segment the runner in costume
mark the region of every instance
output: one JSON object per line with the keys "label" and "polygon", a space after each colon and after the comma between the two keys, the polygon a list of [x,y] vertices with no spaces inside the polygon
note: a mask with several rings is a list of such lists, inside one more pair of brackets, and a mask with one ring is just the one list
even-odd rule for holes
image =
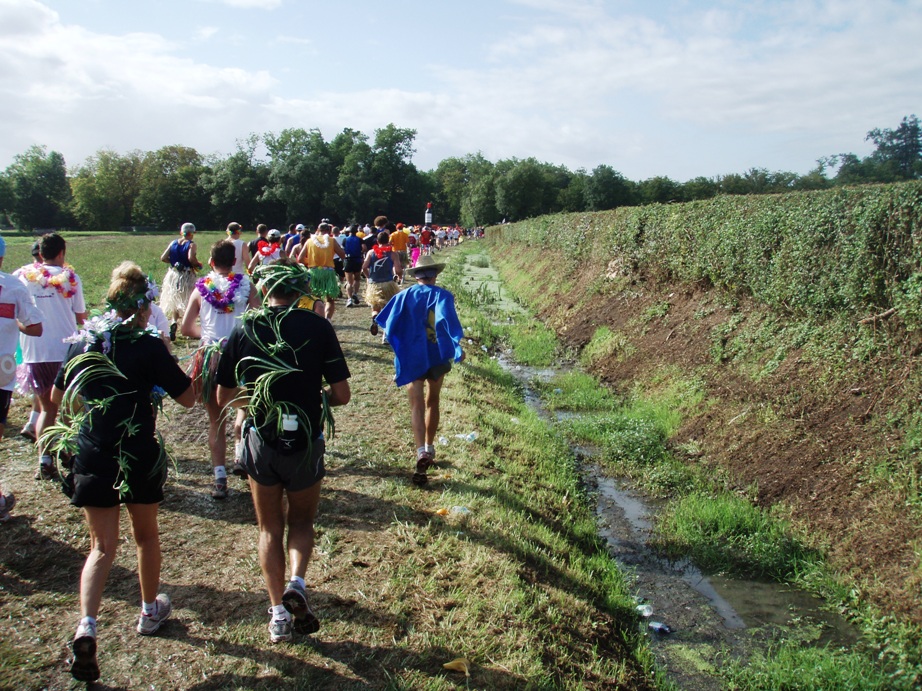
{"label": "runner in costume", "polygon": [[435,462],[435,442],[440,416],[440,393],[445,374],[451,369],[452,361],[462,362],[465,356],[460,344],[463,333],[454,305],[454,298],[451,292],[435,285],[437,275],[444,269],[444,264],[436,262],[431,255],[423,255],[414,269],[406,271],[417,283],[391,299],[377,317],[377,323],[383,327],[387,341],[393,348],[395,355],[395,382],[399,387],[409,383],[408,390],[414,439],[417,446],[416,470],[412,477],[412,483],[423,486],[427,481],[427,471]]}
{"label": "runner in costume", "polygon": [[282,256],[281,237],[281,232],[277,229],[271,229],[266,234],[266,241],[260,243],[256,252],[250,261],[249,268],[251,273],[255,270],[257,266],[264,265],[276,260]]}
{"label": "runner in costume", "polygon": [[56,379],[51,397],[69,413],[68,422],[49,429],[41,439],[57,452],[76,451],[71,473],[65,479],[64,490],[73,505],[83,508],[90,535],[90,552],[83,568],[80,585],[81,618],[72,644],[73,654],[71,672],[76,680],[91,682],[100,677],[96,655],[96,622],[104,587],[119,546],[120,504],[126,504],[136,544],[142,608],[136,629],[142,635],[154,634],[171,613],[170,597],[158,593],[161,559],[157,508],[162,499],[168,461],[156,430],[150,392],[159,385],[183,407],[192,407],[195,403],[190,379],[181,371],[161,340],[146,329],[154,294],[139,266],[126,261],[114,270],[108,293],[109,312],[86,321],[83,330],[68,339],[72,343]]}
{"label": "runner in costume", "polygon": [[196,258],[196,245],[194,241],[195,227],[192,223],[184,223],[181,228],[180,238],[173,240],[161,256],[161,261],[168,264],[169,268],[164,279],[160,305],[170,322],[170,341],[175,340],[176,331],[195,284],[196,278],[195,272],[203,266]]}
{"label": "runner in costume", "polygon": [[[78,324],[82,324],[86,316],[86,307],[80,278],[65,261],[66,245],[64,238],[53,232],[42,237],[40,250],[43,261],[22,267],[14,273],[29,291],[43,317],[43,331],[40,337],[20,335],[25,377],[19,381],[23,392],[38,396],[40,411],[36,426],[36,434],[39,438],[46,428],[55,424],[58,408],[51,396],[55,376],[67,352],[67,346],[63,340],[73,334]],[[38,446],[40,464],[37,478],[52,480],[59,477],[51,458],[39,441]]]}
{"label": "runner in costume", "polygon": [[362,265],[362,271],[368,280],[365,299],[372,310],[370,332],[373,336],[378,334],[378,325],[375,318],[391,298],[398,293],[400,289],[397,282],[403,276],[403,268],[393,251],[393,247],[389,244],[389,235],[385,230],[377,235],[377,242],[367,254]]}
{"label": "runner in costume", "polygon": [[[214,376],[223,346],[239,318],[248,307],[258,307],[259,299],[246,274],[233,272],[234,248],[232,241],[220,241],[212,247],[210,260],[211,272],[196,282],[196,289],[190,297],[181,327],[181,333],[186,337],[200,339],[200,345],[193,355],[193,363],[189,373],[192,378],[196,399],[204,405],[209,421],[208,442],[214,476],[214,484],[211,494],[214,499],[227,498],[226,445],[226,418],[214,395],[215,384]],[[235,424],[235,439],[239,442],[242,429],[243,416],[241,411]]]}
{"label": "runner in costume", "polygon": [[[247,415],[244,434],[243,462],[247,471],[260,534],[258,548],[260,564],[271,602],[269,632],[271,642],[290,641],[293,630],[313,634],[320,626],[308,605],[304,578],[314,542],[314,523],[324,471],[324,422],[332,435],[331,406],[345,405],[350,400],[349,371],[332,324],[309,310],[296,309],[297,301],[309,291],[309,271],[288,257],[260,268],[256,275],[257,284],[267,295],[264,308],[248,311],[229,337],[217,371],[217,395],[219,404],[245,408]],[[287,547],[290,558],[291,578],[285,586],[285,527],[288,523]],[[325,391],[322,387],[324,378],[330,386]]]}
{"label": "runner in costume", "polygon": [[306,265],[309,271],[311,292],[313,296],[324,302],[317,306],[317,312],[331,321],[335,310],[335,298],[340,295],[339,281],[334,269],[334,256],[345,257],[345,252],[331,236],[332,226],[327,223],[321,223],[316,233],[305,242],[298,256],[298,261]]}
{"label": "runner in costume", "polygon": [[[16,378],[16,360],[15,355],[20,333],[35,337],[41,336],[43,328],[42,323],[42,316],[28,290],[13,276],[0,270],[0,439],[3,438]],[[10,512],[16,501],[12,492],[6,493],[0,486],[0,523],[8,521],[10,517]],[[0,266],[1,268],[6,248],[4,239],[0,236]]]}

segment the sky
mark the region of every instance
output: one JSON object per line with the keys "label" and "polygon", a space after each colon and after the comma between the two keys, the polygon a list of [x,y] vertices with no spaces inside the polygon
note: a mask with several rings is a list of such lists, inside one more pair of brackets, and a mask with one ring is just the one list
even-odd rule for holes
{"label": "sky", "polygon": [[574,170],[606,164],[635,181],[662,175],[682,182],[698,176],[713,177],[759,168],[807,174],[821,157],[849,151],[863,157],[874,149],[864,138],[871,128],[896,128],[904,116],[922,112],[922,0],[398,0],[0,0],[0,171],[35,143],[62,154],[71,169],[104,148],[120,153],[183,144],[207,156],[228,156],[250,134],[278,133],[287,128],[319,129],[328,142],[346,127],[368,134],[391,123],[416,130],[414,164],[429,171],[445,159],[479,152],[489,160],[530,157]]}

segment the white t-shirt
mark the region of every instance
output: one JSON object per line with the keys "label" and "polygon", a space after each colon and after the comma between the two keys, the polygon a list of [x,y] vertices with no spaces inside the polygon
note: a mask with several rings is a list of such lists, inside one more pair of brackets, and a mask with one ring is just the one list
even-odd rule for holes
{"label": "white t-shirt", "polygon": [[[239,318],[246,310],[250,291],[252,287],[248,277],[243,276],[240,284],[236,290],[233,302],[233,312],[219,311],[203,297],[199,314],[201,329],[201,342],[206,345],[217,342],[229,336]],[[228,283],[226,278],[221,277],[213,272],[225,291]]]}
{"label": "white t-shirt", "polygon": [[38,264],[25,266],[17,270],[14,274],[28,290],[42,316],[43,334],[39,337],[32,337],[21,334],[20,340],[24,363],[64,362],[69,345],[63,339],[72,336],[76,330],[76,314],[87,312],[80,278],[74,273],[74,285],[64,285],[65,289],[75,291],[71,297],[64,297],[54,285],[42,286],[42,279],[30,281],[30,275],[38,274],[42,268],[46,269],[51,279],[66,271],[61,267]]}
{"label": "white t-shirt", "polygon": [[[18,340],[20,333],[17,321],[26,326],[42,322],[42,315],[36,306],[28,291],[17,278],[7,273],[0,271],[0,356],[15,356]],[[15,379],[0,389],[10,391],[14,390]]]}
{"label": "white t-shirt", "polygon": [[246,268],[243,263],[242,249],[245,243],[245,241],[241,239],[232,240],[235,248],[235,257],[234,264],[232,269],[233,273],[244,273]]}
{"label": "white t-shirt", "polygon": [[162,309],[156,302],[150,302],[151,313],[148,322],[148,327],[152,326],[157,329],[157,330],[161,336],[169,333],[169,321]]}

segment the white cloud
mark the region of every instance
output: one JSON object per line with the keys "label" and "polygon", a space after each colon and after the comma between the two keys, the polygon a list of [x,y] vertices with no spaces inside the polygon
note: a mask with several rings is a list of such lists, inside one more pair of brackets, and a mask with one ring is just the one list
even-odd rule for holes
{"label": "white cloud", "polygon": [[249,9],[274,10],[282,6],[282,0],[205,0],[217,4],[221,4],[236,8]]}
{"label": "white cloud", "polygon": [[205,41],[209,39],[218,34],[220,30],[218,27],[209,26],[199,28],[195,33],[197,39]]}

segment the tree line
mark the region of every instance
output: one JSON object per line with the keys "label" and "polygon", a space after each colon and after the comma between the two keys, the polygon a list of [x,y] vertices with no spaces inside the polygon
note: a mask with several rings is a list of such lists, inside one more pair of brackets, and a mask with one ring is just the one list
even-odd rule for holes
{"label": "tree line", "polygon": [[105,231],[144,225],[167,231],[190,219],[201,227],[217,228],[234,219],[249,228],[262,221],[279,227],[294,222],[314,223],[326,216],[340,224],[366,222],[380,213],[408,223],[421,223],[427,202],[433,202],[436,223],[474,226],[521,220],[550,213],[607,210],[623,206],[692,201],[718,196],[823,189],[839,185],[892,182],[922,178],[922,131],[918,117],[910,115],[894,129],[872,129],[866,136],[876,147],[865,159],[848,152],[825,157],[806,175],[755,168],[743,173],[678,182],[661,175],[633,182],[607,164],[575,171],[531,158],[490,161],[480,153],[443,159],[434,170],[420,171],[412,161],[417,130],[388,125],[369,136],[348,127],[327,142],[318,129],[289,128],[280,133],[254,134],[236,144],[236,151],[226,156],[204,156],[192,148],[174,144],[151,152],[133,151],[123,154],[103,149],[69,171],[62,154],[37,145],[20,154],[0,175],[0,222],[20,229],[65,228]]}

